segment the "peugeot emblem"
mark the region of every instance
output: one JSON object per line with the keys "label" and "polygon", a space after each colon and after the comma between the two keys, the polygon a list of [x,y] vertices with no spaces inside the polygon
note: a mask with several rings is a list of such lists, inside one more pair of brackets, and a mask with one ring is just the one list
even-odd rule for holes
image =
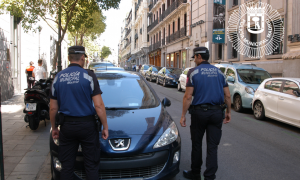
{"label": "peugeot emblem", "polygon": [[117,139],[111,139],[110,138],[109,143],[111,147],[114,151],[123,151],[128,149],[130,145],[130,138],[119,139],[119,138]]}

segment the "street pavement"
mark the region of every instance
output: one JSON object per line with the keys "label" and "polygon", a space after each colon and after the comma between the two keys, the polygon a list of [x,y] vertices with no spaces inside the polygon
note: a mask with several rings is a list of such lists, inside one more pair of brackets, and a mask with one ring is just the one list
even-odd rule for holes
{"label": "street pavement", "polygon": [[46,119],[46,127],[44,121],[40,122],[39,128],[35,131],[30,130],[30,128],[25,126],[29,125],[24,122],[24,115],[23,111],[24,105],[24,95],[15,95],[14,97],[8,100],[1,103],[2,121],[3,146],[4,162],[4,171],[5,179],[8,180],[22,179],[25,180],[47,180],[51,179],[50,169],[49,140],[50,121]]}
{"label": "street pavement", "polygon": [[[223,126],[222,137],[219,148],[219,167],[216,180],[298,180],[300,176],[300,129],[295,127],[269,119],[262,121],[255,120],[250,109],[240,113],[232,112],[232,122]],[[2,103],[2,125],[4,156],[5,179],[12,180],[16,179],[35,180],[51,180],[50,168],[49,139],[50,122],[47,120],[47,126],[42,121],[36,131],[32,131],[23,120],[24,115],[22,111],[24,107],[23,102],[23,95],[16,95],[11,99]],[[180,119],[184,92],[178,92],[175,87],[163,87],[154,83],[150,82],[150,84],[156,92],[161,100],[165,97],[169,98],[172,104],[167,110],[177,125],[180,133],[182,142],[180,172],[173,180],[184,180],[182,170],[190,168],[191,143],[189,125],[190,127],[190,115],[187,113],[187,127],[184,128],[180,126]],[[203,145],[203,160],[202,173],[205,169],[206,144],[204,136]]]}

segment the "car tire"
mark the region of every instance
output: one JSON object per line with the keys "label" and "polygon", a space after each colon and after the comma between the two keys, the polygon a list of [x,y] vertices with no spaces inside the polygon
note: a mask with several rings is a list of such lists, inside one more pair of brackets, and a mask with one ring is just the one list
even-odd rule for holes
{"label": "car tire", "polygon": [[152,76],[150,75],[149,81],[152,82],[153,80],[152,81]]}
{"label": "car tire", "polygon": [[163,83],[163,87],[166,87],[166,79],[164,79]]}
{"label": "car tire", "polygon": [[156,84],[159,84],[159,80],[157,76],[156,80]]}
{"label": "car tire", "polygon": [[237,112],[241,112],[243,108],[242,105],[242,100],[240,95],[236,95],[235,97],[234,95],[234,102],[233,100],[234,110]]}
{"label": "car tire", "polygon": [[180,91],[182,91],[182,88],[180,82],[178,82],[177,90]]}
{"label": "car tire", "polygon": [[265,112],[263,104],[262,105],[261,101],[257,101],[254,103],[253,110],[253,114],[256,119],[261,120],[265,119]]}

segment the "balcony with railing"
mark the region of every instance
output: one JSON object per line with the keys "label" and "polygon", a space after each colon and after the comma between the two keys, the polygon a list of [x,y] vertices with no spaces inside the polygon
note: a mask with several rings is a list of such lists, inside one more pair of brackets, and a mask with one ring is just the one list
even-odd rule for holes
{"label": "balcony with railing", "polygon": [[161,41],[159,41],[149,46],[149,52],[157,50],[161,47]]}
{"label": "balcony with railing", "polygon": [[129,31],[128,29],[125,35],[126,38],[129,34],[130,34],[131,30],[130,28]]}
{"label": "balcony with railing", "polygon": [[[158,20],[158,19],[148,26],[148,32],[152,30],[155,26],[161,22],[169,15],[181,5],[181,4],[186,3],[187,3],[187,0],[177,0],[175,1],[164,11],[160,14],[159,21]],[[151,11],[149,14],[150,18],[152,16],[152,12]],[[153,6],[155,5],[154,3]],[[148,10],[150,11],[150,9]]]}
{"label": "balcony with railing", "polygon": [[147,30],[148,32],[152,30],[158,23],[158,19],[157,19],[147,27]]}
{"label": "balcony with railing", "polygon": [[[167,36],[166,44],[172,43],[172,42],[176,41],[176,40],[186,36],[186,27],[184,27],[179,30],[175,32],[169,36]],[[164,43],[163,44],[164,46]]]}

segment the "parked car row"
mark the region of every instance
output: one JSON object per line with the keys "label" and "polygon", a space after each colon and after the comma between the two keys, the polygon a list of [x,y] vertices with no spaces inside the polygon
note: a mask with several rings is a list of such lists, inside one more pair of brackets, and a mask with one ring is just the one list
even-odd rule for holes
{"label": "parked car row", "polygon": [[228,63],[226,64],[216,64],[215,66],[219,68],[223,72],[227,79],[233,105],[235,111],[240,112],[245,108],[252,108],[255,119],[263,120],[266,117],[299,127],[300,127],[300,115],[297,108],[300,106],[300,78],[272,78],[270,74],[266,70],[257,67],[253,64],[232,64]]}
{"label": "parked car row", "polygon": [[[254,117],[261,120],[267,117],[290,124],[295,126],[300,127],[300,115],[297,110],[300,105],[300,78],[272,78],[268,72],[262,68],[256,67],[256,64],[227,63],[227,62],[214,65],[223,73],[227,80],[231,96],[233,107],[236,112],[241,112],[245,109],[253,109]],[[187,73],[192,68],[187,68],[183,70],[178,68],[164,67],[160,67],[146,64],[141,67],[141,75],[150,81],[156,81],[157,84],[161,84],[164,86],[170,85],[171,86],[177,86],[178,91],[186,90]]]}
{"label": "parked car row", "polygon": [[140,72],[142,76],[144,76],[146,80],[153,81],[154,81],[158,84],[162,84],[164,87],[167,86],[177,86],[179,81],[179,78],[182,72],[182,69],[178,68],[166,67],[161,67],[150,65],[144,64],[146,65],[143,65]]}

